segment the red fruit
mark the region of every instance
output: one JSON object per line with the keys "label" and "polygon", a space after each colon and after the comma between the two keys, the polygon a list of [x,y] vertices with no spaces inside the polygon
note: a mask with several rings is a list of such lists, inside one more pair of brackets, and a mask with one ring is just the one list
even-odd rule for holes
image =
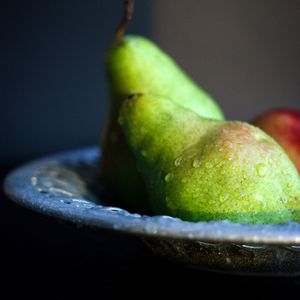
{"label": "red fruit", "polygon": [[258,117],[250,122],[264,131],[276,140],[282,147],[295,165],[300,175],[300,111],[293,109],[275,109],[270,111],[269,111],[262,114]]}

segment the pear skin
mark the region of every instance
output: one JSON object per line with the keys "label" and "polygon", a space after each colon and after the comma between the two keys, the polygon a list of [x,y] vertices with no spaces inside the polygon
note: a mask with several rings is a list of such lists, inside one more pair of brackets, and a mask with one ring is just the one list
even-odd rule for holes
{"label": "pear skin", "polygon": [[201,117],[193,111],[184,108],[174,102],[162,97],[146,95],[138,95],[126,101],[122,106],[119,120],[128,143],[133,151],[138,165],[143,175],[151,205],[154,214],[166,214],[190,221],[215,220],[229,220],[235,222],[255,224],[271,224],[298,220],[300,205],[300,180],[296,169],[280,146],[270,137],[259,129],[249,124],[237,121],[221,121],[208,119]]}
{"label": "pear skin", "polygon": [[215,119],[223,119],[223,113],[213,99],[201,88],[194,83],[172,59],[150,40],[139,36],[125,36],[120,42],[113,46],[106,56],[106,72],[110,95],[109,111],[109,117],[101,144],[102,154],[101,167],[106,184],[114,190],[119,198],[123,201],[127,208],[137,210],[147,210],[147,205],[146,196],[144,183],[141,175],[136,168],[135,162],[126,142],[117,120],[120,107],[125,98],[134,93],[148,93],[170,98],[179,105],[194,111],[198,114],[205,117]]}
{"label": "pear skin", "polygon": [[189,78],[181,68],[165,53],[156,45],[148,39],[140,36],[128,35],[123,38],[121,42],[114,46],[108,53],[106,59],[106,67],[109,89],[115,104],[120,103],[131,94],[137,93],[141,93],[157,95],[168,98],[182,106],[192,110],[204,117],[216,119],[224,119],[222,111],[216,103],[205,91]]}

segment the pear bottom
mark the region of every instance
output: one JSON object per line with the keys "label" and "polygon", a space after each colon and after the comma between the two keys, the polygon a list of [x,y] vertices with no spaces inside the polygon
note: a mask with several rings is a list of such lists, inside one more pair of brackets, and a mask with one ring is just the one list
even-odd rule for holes
{"label": "pear bottom", "polygon": [[129,211],[141,213],[149,213],[148,201],[144,182],[141,174],[137,171],[135,159],[126,142],[123,134],[118,124],[114,123],[105,133],[100,147],[102,151],[100,168],[102,172],[102,177],[107,188],[115,197],[118,204]]}

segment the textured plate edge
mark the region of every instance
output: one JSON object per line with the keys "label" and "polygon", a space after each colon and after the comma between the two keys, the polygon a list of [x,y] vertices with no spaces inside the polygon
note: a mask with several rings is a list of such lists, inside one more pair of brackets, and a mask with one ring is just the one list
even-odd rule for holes
{"label": "textured plate edge", "polygon": [[[254,225],[234,223],[227,221],[193,222],[184,221],[166,216],[138,216],[125,211],[127,215],[120,215],[116,212],[110,212],[105,211],[105,207],[96,209],[89,214],[89,218],[83,217],[75,208],[71,209],[67,204],[61,204],[61,208],[56,207],[54,209],[46,205],[42,205],[41,201],[33,203],[30,198],[23,195],[26,188],[29,195],[39,194],[30,184],[30,180],[35,169],[50,161],[60,161],[71,156],[80,158],[92,156],[100,153],[100,149],[96,147],[89,147],[79,149],[56,153],[29,162],[22,165],[8,174],[4,181],[4,191],[9,198],[18,204],[42,214],[72,222],[77,224],[114,230],[129,234],[148,237],[204,241],[219,243],[243,243],[254,244],[293,245],[300,245],[300,224],[296,223],[289,223],[274,225]],[[171,222],[175,222],[181,230],[177,232],[166,227],[167,219]],[[15,181],[20,178],[24,181],[16,189]],[[28,187],[23,183],[28,179]],[[263,234],[272,230],[273,234]],[[70,211],[66,215],[66,209]],[[164,228],[160,227],[164,222]]]}

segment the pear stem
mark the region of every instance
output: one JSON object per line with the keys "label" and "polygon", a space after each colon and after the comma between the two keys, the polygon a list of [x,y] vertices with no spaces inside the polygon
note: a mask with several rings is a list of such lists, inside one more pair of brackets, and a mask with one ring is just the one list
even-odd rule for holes
{"label": "pear stem", "polygon": [[124,0],[124,11],[122,19],[113,38],[113,45],[115,45],[119,43],[123,37],[128,24],[132,18],[133,13],[134,9],[134,0]]}

